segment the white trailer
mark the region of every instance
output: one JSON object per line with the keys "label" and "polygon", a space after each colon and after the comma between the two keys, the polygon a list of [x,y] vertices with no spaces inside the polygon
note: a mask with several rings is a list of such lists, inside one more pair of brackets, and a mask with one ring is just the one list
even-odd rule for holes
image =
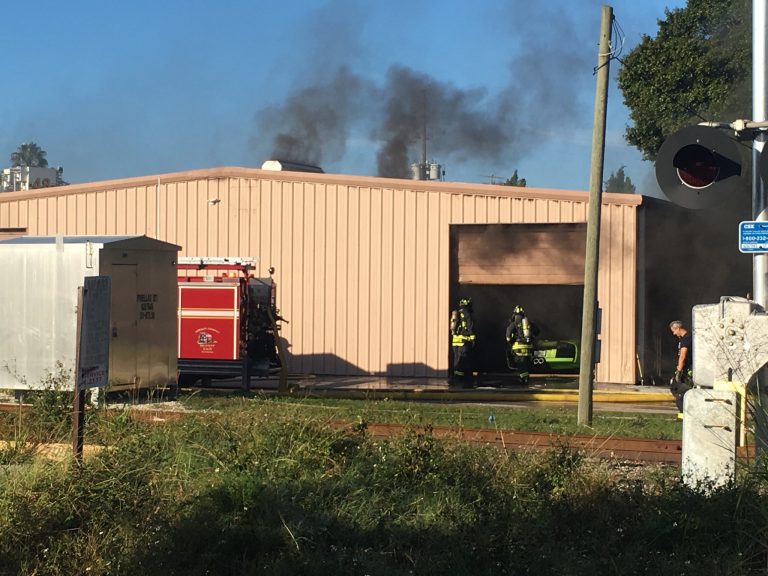
{"label": "white trailer", "polygon": [[72,371],[75,362],[78,290],[86,276],[111,276],[112,296],[110,320],[109,390],[175,387],[177,367],[176,350],[176,261],[180,247],[143,236],[58,236],[54,237],[23,237],[0,241],[0,260],[2,267],[0,278],[0,389],[19,391],[40,388],[48,374],[56,374],[57,363]]}

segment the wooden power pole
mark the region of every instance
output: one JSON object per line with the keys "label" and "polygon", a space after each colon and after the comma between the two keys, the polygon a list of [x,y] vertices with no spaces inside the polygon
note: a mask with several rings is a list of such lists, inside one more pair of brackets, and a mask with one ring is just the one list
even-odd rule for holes
{"label": "wooden power pole", "polygon": [[596,87],[588,209],[582,327],[578,407],[578,424],[590,426],[592,422],[592,397],[594,378],[596,331],[598,263],[605,141],[607,100],[609,76],[609,64],[611,57],[611,33],[613,21],[613,10],[610,6],[602,5],[602,12],[598,60],[596,71]]}

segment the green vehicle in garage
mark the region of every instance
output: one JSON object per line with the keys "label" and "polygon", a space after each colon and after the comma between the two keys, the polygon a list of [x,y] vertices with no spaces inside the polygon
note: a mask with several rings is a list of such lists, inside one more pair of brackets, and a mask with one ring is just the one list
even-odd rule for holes
{"label": "green vehicle in garage", "polygon": [[547,373],[574,371],[579,369],[579,343],[575,340],[535,340],[532,356],[532,372]]}

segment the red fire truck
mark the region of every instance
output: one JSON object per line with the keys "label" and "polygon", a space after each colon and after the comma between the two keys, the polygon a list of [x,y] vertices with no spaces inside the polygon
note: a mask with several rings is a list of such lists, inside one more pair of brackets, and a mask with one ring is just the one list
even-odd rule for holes
{"label": "red fire truck", "polygon": [[178,261],[178,363],[180,385],[188,385],[197,381],[209,384],[212,379],[241,377],[245,389],[249,388],[251,376],[267,376],[280,373],[282,383],[285,377],[284,362],[278,335],[281,318],[276,307],[276,286],[272,278],[275,269],[269,268],[270,278],[255,278],[252,273],[255,268],[255,259],[216,257],[180,257]]}

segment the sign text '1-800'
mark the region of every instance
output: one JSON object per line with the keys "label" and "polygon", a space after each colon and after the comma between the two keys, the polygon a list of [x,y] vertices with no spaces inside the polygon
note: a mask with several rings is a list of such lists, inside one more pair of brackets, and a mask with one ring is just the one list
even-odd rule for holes
{"label": "sign text '1-800'", "polygon": [[150,320],[155,318],[155,304],[158,300],[158,295],[155,293],[147,293],[143,294],[137,294],[137,302],[139,310],[139,320]]}

